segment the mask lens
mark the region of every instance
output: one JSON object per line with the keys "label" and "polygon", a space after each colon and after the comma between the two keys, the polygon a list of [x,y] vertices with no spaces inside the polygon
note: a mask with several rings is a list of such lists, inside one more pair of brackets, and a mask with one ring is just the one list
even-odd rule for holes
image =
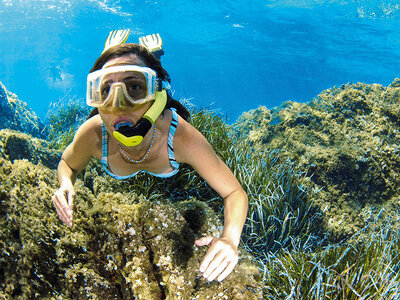
{"label": "mask lens", "polygon": [[126,72],[109,75],[105,76],[102,81],[100,87],[100,93],[101,101],[105,102],[110,94],[111,89],[113,84],[117,82],[125,84],[125,89],[123,89],[126,99],[132,101],[137,101],[146,98],[148,89],[147,86],[147,81],[145,77],[142,73],[133,71],[131,72]]}

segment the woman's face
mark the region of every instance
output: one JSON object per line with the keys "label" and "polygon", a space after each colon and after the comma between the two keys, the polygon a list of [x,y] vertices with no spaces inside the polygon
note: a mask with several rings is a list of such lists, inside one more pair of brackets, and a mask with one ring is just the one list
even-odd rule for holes
{"label": "woman's face", "polygon": [[[117,124],[129,122],[132,125],[136,125],[137,123],[142,117],[146,111],[150,108],[151,104],[152,103],[148,102],[140,105],[136,105],[132,108],[128,109],[114,109],[111,111],[99,108],[99,114],[108,132],[112,135],[112,132],[116,129]],[[108,85],[112,84],[114,82],[121,82],[129,80],[136,83],[136,87],[134,86],[127,87],[127,89],[132,88],[137,89],[140,93],[139,87],[143,80],[145,84],[146,81],[142,73],[135,76],[129,76],[123,73],[117,73],[113,74],[106,78],[106,81]],[[112,59],[106,63],[103,67],[104,68],[115,66],[128,65],[136,65],[146,67],[144,61],[139,57],[133,54]]]}

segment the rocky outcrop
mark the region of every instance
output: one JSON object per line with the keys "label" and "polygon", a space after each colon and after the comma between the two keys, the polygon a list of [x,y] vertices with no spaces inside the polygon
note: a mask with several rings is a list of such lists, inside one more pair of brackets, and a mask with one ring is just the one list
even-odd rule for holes
{"label": "rocky outcrop", "polygon": [[313,200],[323,213],[327,226],[326,230],[332,232],[334,236],[340,238],[348,236],[358,231],[370,217],[376,215],[383,209],[384,213],[395,214],[399,207],[400,167],[400,105],[400,80],[396,79],[390,86],[386,87],[376,84],[349,84],[326,90],[310,103],[285,102],[281,107],[269,110],[265,106],[242,114],[237,126],[238,130],[256,150],[267,149],[279,150],[279,159],[283,160],[289,158],[310,178],[318,192]]}
{"label": "rocky outcrop", "polygon": [[29,108],[26,103],[20,100],[15,94],[8,91],[4,85],[0,81],[0,129],[6,128],[22,132],[27,133],[35,137],[42,138],[46,137],[46,132],[45,126],[35,113]]}
{"label": "rocky outcrop", "polygon": [[12,130],[6,129],[0,131],[0,156],[8,160],[12,161],[20,159],[25,159],[35,164],[41,163],[43,165],[51,169],[55,169],[56,168],[61,157],[62,152],[49,148],[47,141],[33,137],[27,134]]}
{"label": "rocky outcrop", "polygon": [[74,215],[74,227],[70,229],[60,222],[50,198],[58,185],[55,171],[40,164],[35,165],[26,160],[15,159],[13,163],[9,159],[0,158],[0,249],[0,297],[7,299],[55,298],[60,299],[242,299],[262,299],[261,280],[257,266],[243,250],[240,261],[234,272],[221,282],[207,282],[198,272],[199,264],[207,249],[194,247],[194,240],[199,237],[220,232],[221,225],[213,211],[203,202],[192,200],[172,204],[162,200],[149,201],[133,193],[112,193],[100,191],[94,195],[79,179],[76,185],[77,194]]}

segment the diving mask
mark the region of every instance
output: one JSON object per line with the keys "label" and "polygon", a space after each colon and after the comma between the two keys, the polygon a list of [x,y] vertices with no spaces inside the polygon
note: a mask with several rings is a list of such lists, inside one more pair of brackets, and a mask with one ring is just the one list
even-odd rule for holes
{"label": "diving mask", "polygon": [[106,110],[117,110],[134,108],[134,105],[143,104],[155,99],[156,85],[156,72],[150,68],[134,65],[119,66],[107,67],[96,71],[89,74],[87,78],[87,105],[94,107],[99,107]]}

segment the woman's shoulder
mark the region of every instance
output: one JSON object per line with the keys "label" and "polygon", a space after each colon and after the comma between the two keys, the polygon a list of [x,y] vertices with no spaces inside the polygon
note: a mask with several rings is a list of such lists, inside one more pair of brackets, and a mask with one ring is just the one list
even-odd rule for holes
{"label": "woman's shoulder", "polygon": [[159,128],[162,135],[168,137],[172,130],[173,133],[173,137],[174,149],[176,145],[178,147],[182,144],[189,138],[190,138],[194,131],[198,131],[196,129],[180,116],[175,112],[170,109],[165,109],[162,115],[158,118],[157,123],[157,128]]}
{"label": "woman's shoulder", "polygon": [[189,156],[195,155],[196,152],[202,149],[205,149],[204,146],[206,147],[208,152],[210,147],[208,142],[201,132],[197,129],[191,124],[179,116],[178,123],[175,134],[174,141],[174,151],[177,153],[176,158],[182,162],[187,162]]}
{"label": "woman's shoulder", "polygon": [[181,116],[177,115],[178,120],[177,124],[176,133],[177,138],[184,141],[188,141],[192,139],[197,138],[202,135],[196,128],[183,118]]}
{"label": "woman's shoulder", "polygon": [[85,121],[78,129],[76,133],[75,138],[83,141],[87,143],[88,142],[94,142],[100,140],[101,140],[101,133],[102,135],[101,128],[102,122],[100,116],[96,115]]}

